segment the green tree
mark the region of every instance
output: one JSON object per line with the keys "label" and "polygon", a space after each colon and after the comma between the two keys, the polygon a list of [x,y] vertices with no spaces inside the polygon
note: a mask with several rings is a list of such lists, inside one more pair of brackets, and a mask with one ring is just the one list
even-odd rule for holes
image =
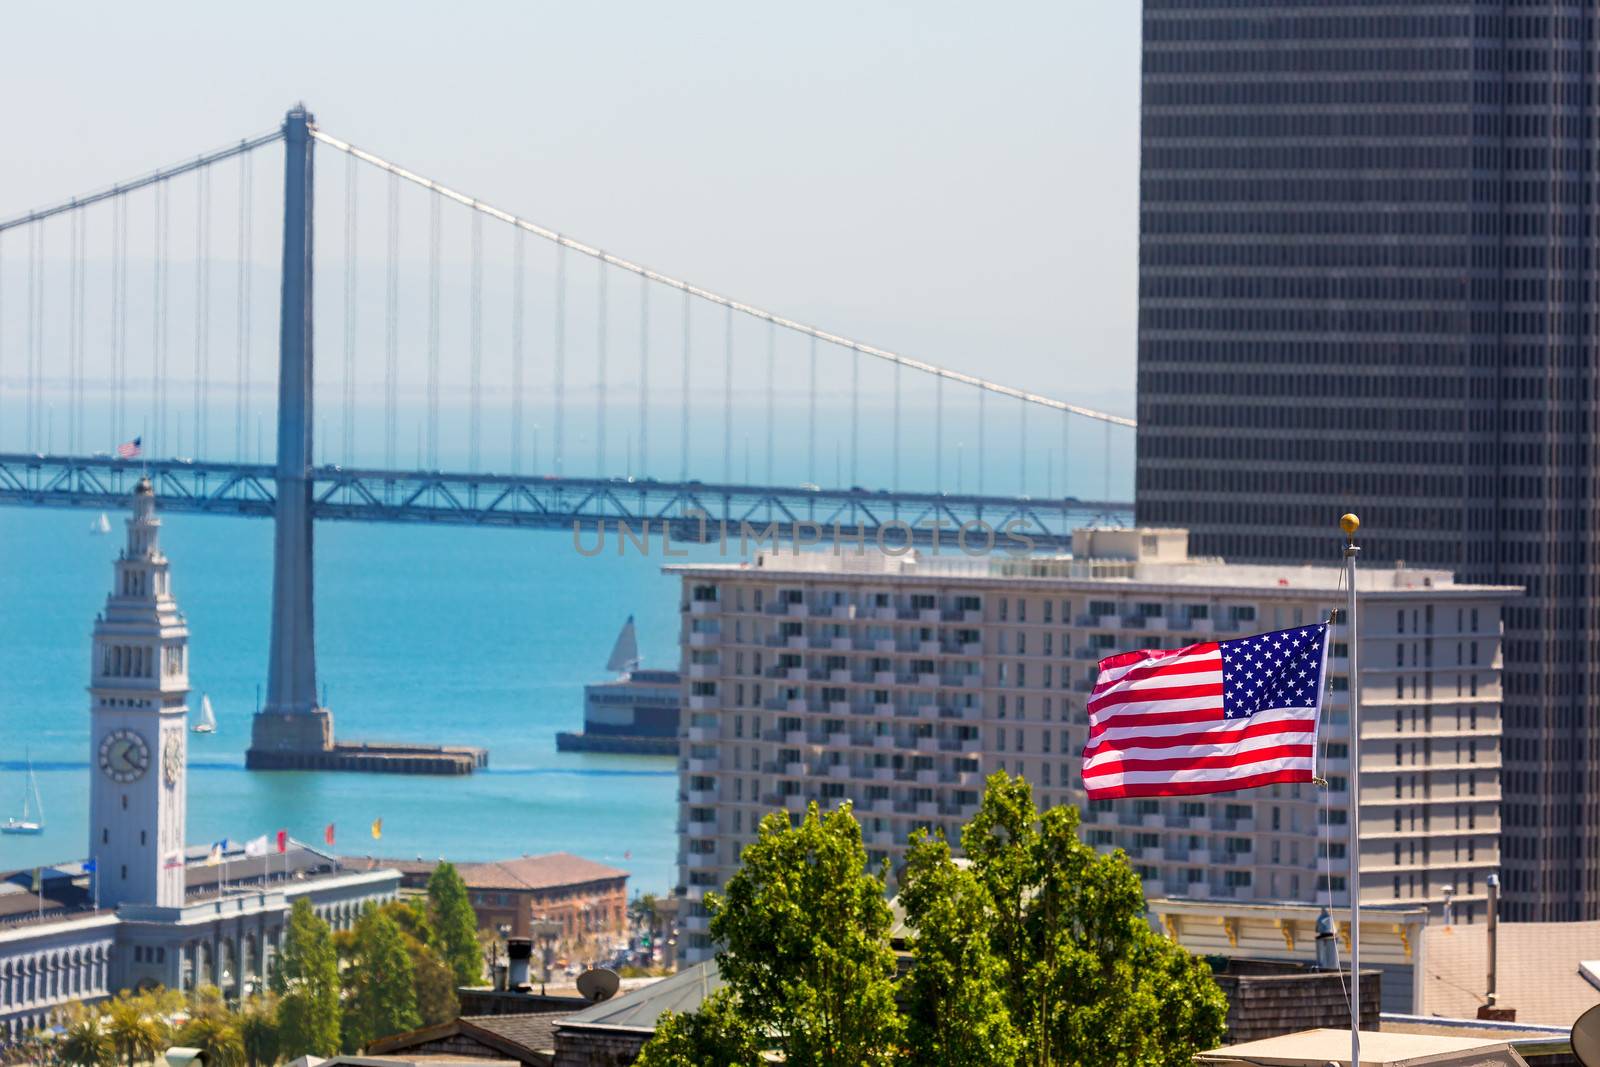
{"label": "green tree", "polygon": [[399,927],[385,910],[368,906],[355,926],[355,952],[350,970],[351,986],[343,1027],[344,1043],[350,1051],[364,1047],[373,1040],[411,1030],[422,1024],[417,1008],[414,966],[403,935]]}
{"label": "green tree", "polygon": [[434,949],[426,944],[418,944],[412,950],[416,1007],[424,1027],[452,1021],[460,1015],[454,972]]}
{"label": "green tree", "polygon": [[120,1058],[130,1067],[138,1063],[152,1060],[167,1047],[169,1035],[167,1027],[163,1020],[149,1010],[147,1004],[124,993],[110,1003],[103,1012],[103,1023]]}
{"label": "green tree", "polygon": [[427,888],[430,916],[437,939],[436,946],[444,960],[452,968],[458,985],[479,985],[483,978],[483,957],[478,938],[477,919],[472,907],[464,881],[453,864],[441,861],[430,876]]}
{"label": "green tree", "polygon": [[867,871],[860,830],[848,804],[823,817],[813,803],[799,826],[792,826],[786,813],[770,813],[760,824],[758,838],[743,851],[741,868],[728,881],[725,895],[708,894],[711,937],[725,947],[717,954],[718,968],[756,1032],[769,1036],[789,1063],[834,1067],[867,1067],[890,1062],[900,1036],[901,1022],[894,1001],[895,958],[887,939],[892,919],[881,878]]}
{"label": "green tree", "polygon": [[77,1018],[68,1023],[56,1044],[57,1051],[62,1061],[75,1067],[112,1067],[117,1061],[117,1050],[108,1031],[102,1027],[100,1017],[89,1013],[80,1013]]}
{"label": "green tree", "polygon": [[340,986],[338,961],[328,924],[316,915],[304,897],[296,900],[291,912],[277,966],[272,977],[272,989],[280,996],[279,1019],[280,1055],[292,1058],[304,1055],[332,1056],[340,1051]]}
{"label": "green tree", "polygon": [[910,1062],[1005,1067],[1019,1062],[1024,1044],[1012,1021],[1006,997],[1006,970],[991,947],[990,936],[995,923],[995,908],[974,873],[953,861],[946,838],[918,829],[912,836],[899,898],[914,936],[910,942],[914,962],[902,988]]}
{"label": "green tree", "polygon": [[635,1062],[635,1067],[763,1067],[761,1045],[728,989],[722,989],[703,1002],[695,1013],[665,1013],[657,1021],[656,1029]]}
{"label": "green tree", "polygon": [[278,1002],[275,996],[268,994],[250,998],[241,1008],[238,1014],[238,1028],[247,1067],[269,1067],[277,1062],[279,1041],[278,1026]]}
{"label": "green tree", "polygon": [[1102,856],[1080,839],[1078,809],[1065,806],[1038,813],[1026,780],[998,772],[989,779],[979,811],[963,831],[962,841],[972,872],[994,911],[989,940],[1003,967],[1006,1000],[1011,1021],[1028,1042],[1024,1063],[1119,1067],[1131,1064],[1165,1067],[1191,1064],[1196,1053],[1218,1045],[1223,1035],[1227,1004],[1205,964],[1149,928],[1140,881],[1121,852]]}
{"label": "green tree", "polygon": [[193,1018],[179,1031],[178,1040],[181,1045],[199,1049],[208,1067],[242,1067],[246,1053],[239,1028],[230,1014],[203,1014]]}

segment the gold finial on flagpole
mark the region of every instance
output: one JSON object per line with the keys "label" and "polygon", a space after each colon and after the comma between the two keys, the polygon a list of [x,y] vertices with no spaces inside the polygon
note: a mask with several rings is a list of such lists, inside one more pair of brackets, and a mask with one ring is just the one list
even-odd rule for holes
{"label": "gold finial on flagpole", "polygon": [[1339,519],[1339,525],[1346,536],[1348,542],[1353,544],[1355,535],[1359,529],[1361,522],[1360,517],[1353,513],[1346,513]]}

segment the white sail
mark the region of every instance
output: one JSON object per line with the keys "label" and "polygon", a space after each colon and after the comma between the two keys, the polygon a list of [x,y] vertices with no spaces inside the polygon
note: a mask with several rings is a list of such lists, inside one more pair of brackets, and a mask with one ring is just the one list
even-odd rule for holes
{"label": "white sail", "polygon": [[636,639],[633,616],[630,615],[621,630],[607,662],[607,670],[622,672],[628,672],[638,668],[639,656]]}
{"label": "white sail", "polygon": [[27,763],[27,781],[23,801],[23,810],[20,818],[13,816],[0,826],[0,833],[37,835],[43,832],[44,819],[40,794],[29,756]]}
{"label": "white sail", "polygon": [[103,511],[96,519],[92,521],[90,530],[91,534],[100,535],[109,534],[111,527],[107,516]]}
{"label": "white sail", "polygon": [[201,733],[211,733],[216,731],[216,718],[208,694],[202,696],[202,704],[200,721],[192,727],[192,732]]}

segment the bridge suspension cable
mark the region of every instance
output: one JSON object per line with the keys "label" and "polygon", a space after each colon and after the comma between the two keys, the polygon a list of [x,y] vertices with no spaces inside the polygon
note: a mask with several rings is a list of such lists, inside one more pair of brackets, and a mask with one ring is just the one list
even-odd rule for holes
{"label": "bridge suspension cable", "polygon": [[1116,426],[1134,428],[1136,420],[1070,403],[922,361],[803,323],[615,256],[462,193],[314,127],[310,134],[317,140],[448,199],[555,243],[559,247],[593,257],[615,268],[635,273],[653,282],[682,291],[687,299],[691,296],[855,352],[871,356],[943,379]]}
{"label": "bridge suspension cable", "polygon": [[149,185],[165,181],[251,151],[282,139],[282,128],[275,128],[270,132],[241,141],[237,144],[134,179],[84,196],[77,197],[0,221],[0,232],[16,227],[38,222],[58,214],[86,207],[104,200],[119,197]]}

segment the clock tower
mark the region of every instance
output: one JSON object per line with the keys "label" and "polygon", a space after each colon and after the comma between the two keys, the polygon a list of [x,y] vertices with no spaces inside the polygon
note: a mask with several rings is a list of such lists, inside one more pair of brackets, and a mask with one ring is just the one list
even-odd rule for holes
{"label": "clock tower", "polygon": [[187,627],[171,594],[169,563],[160,550],[153,488],[148,478],[141,478],[135,490],[131,515],[126,521],[126,544],[114,564],[114,586],[94,627],[90,684],[91,712],[90,748],[91,780],[89,853],[95,863],[100,903],[113,907],[124,902],[176,907],[183,904],[186,797]]}

